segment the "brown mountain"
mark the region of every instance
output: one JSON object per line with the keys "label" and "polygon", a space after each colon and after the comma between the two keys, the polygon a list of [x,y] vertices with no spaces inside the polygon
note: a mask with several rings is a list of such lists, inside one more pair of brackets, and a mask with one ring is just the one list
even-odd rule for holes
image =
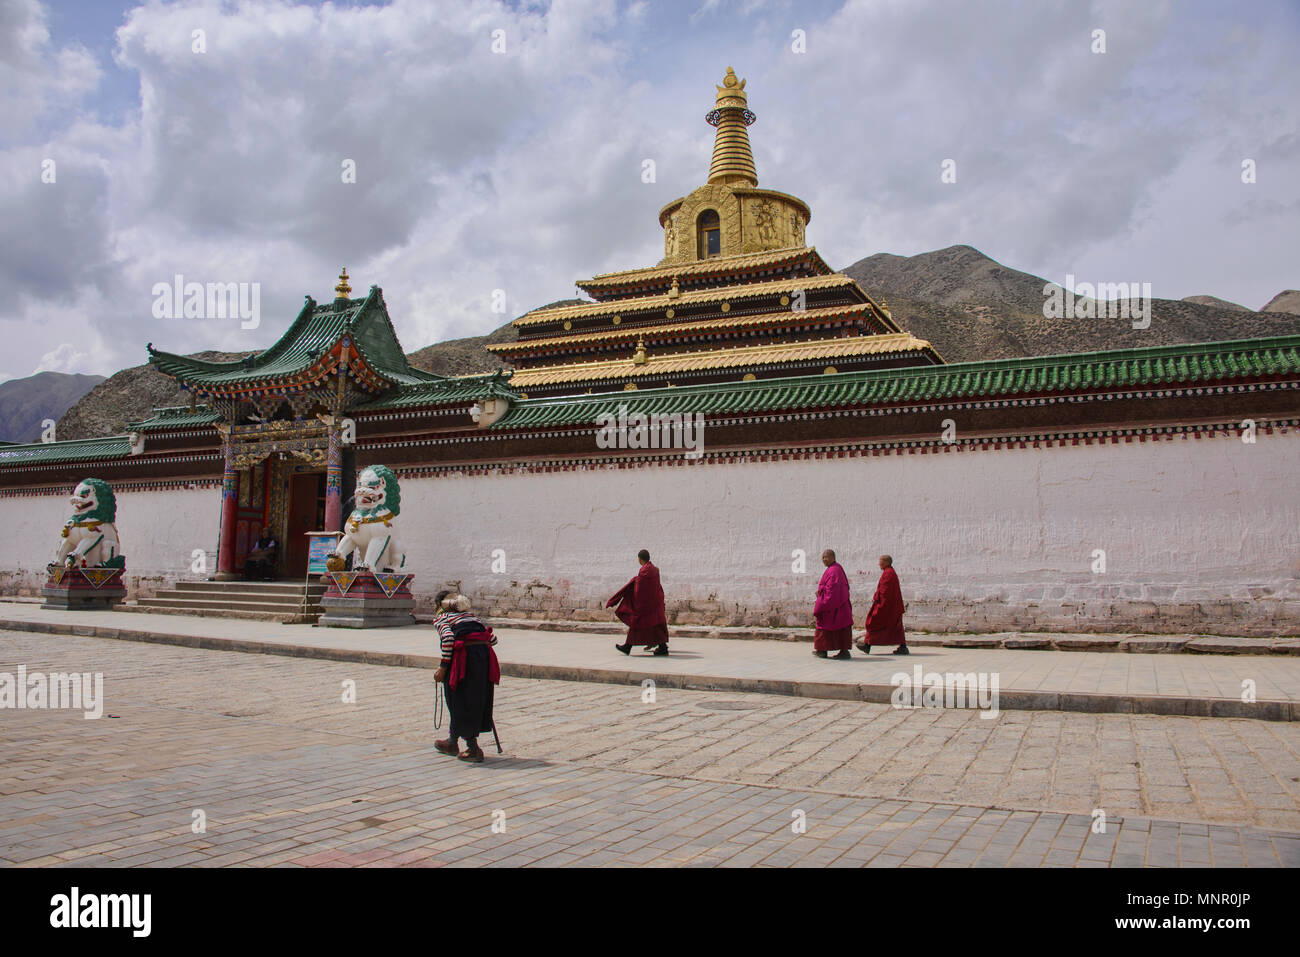
{"label": "brown mountain", "polygon": [[[95,437],[125,433],[127,423],[148,418],[154,407],[187,405],[190,397],[172,381],[146,364],[121,370],[97,385],[66,412],[57,424],[57,437],[62,440]],[[194,354],[197,358],[214,361],[231,361],[251,354],[246,352],[232,353],[206,351]]]}
{"label": "brown mountain", "polygon": [[[106,379],[101,375],[73,374],[46,371],[27,377],[0,382],[0,441],[25,443],[39,441],[44,430],[42,423],[47,420],[57,421],[76,401]],[[56,427],[56,438],[63,437]]]}
{"label": "brown mountain", "polygon": [[1262,312],[1278,312],[1294,314],[1300,314],[1300,290],[1286,290],[1276,296],[1259,311]]}
{"label": "brown mountain", "polygon": [[1181,301],[1237,311],[1248,312],[1254,311],[1248,308],[1239,304],[1208,295],[1195,295],[1197,296],[1184,297]]}
{"label": "brown mountain", "polygon": [[425,371],[448,376],[467,375],[494,371],[503,367],[499,358],[484,347],[489,343],[510,342],[517,340],[517,331],[511,323],[507,323],[487,335],[449,340],[428,346],[408,354],[408,361],[417,368]]}
{"label": "brown mountain", "polygon": [[1300,333],[1300,317],[1278,312],[1256,313],[1189,302],[1153,299],[1150,328],[1134,330],[1131,318],[1051,319],[1043,317],[1045,279],[1006,267],[969,246],[961,245],[908,257],[878,253],[843,269],[879,301],[883,298],[900,327],[930,342],[948,362],[1105,350],[1240,338],[1257,338]]}

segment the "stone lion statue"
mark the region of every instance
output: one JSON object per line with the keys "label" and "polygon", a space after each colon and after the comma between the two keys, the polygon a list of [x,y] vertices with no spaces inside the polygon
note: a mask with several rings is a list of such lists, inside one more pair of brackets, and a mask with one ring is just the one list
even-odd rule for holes
{"label": "stone lion statue", "polygon": [[63,526],[60,545],[54,563],[50,566],[123,568],[125,563],[115,525],[116,511],[115,494],[106,482],[95,478],[87,478],[77,485],[69,499],[72,509],[72,515]]}
{"label": "stone lion statue", "polygon": [[337,550],[326,559],[329,571],[342,571],[349,555],[354,555],[353,570],[367,569],[376,572],[397,572],[404,567],[405,555],[393,533],[392,521],[400,512],[400,490],[398,481],[391,469],[382,465],[372,465],[359,472],[355,494],[355,507],[345,524],[343,535]]}

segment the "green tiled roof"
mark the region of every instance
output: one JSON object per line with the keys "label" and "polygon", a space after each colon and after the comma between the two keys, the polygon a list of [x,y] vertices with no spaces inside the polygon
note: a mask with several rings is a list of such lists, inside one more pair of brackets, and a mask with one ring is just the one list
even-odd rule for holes
{"label": "green tiled roof", "polygon": [[595,423],[596,417],[625,405],[629,412],[731,414],[799,408],[827,408],[926,402],[1026,394],[1151,387],[1175,383],[1193,383],[1249,377],[1300,373],[1300,337],[1294,336],[1012,359],[700,385],[672,388],[521,400],[492,429],[538,428]]}
{"label": "green tiled roof", "polygon": [[61,462],[86,461],[120,458],[129,455],[131,448],[128,436],[121,435],[101,438],[6,446],[0,447],[0,467],[19,468],[23,466]]}
{"label": "green tiled roof", "polygon": [[300,313],[276,343],[260,354],[231,362],[211,362],[156,350],[149,344],[150,361],[159,371],[201,391],[206,387],[227,387],[290,376],[306,370],[345,334],[351,335],[353,344],[369,365],[384,378],[397,385],[415,385],[439,378],[410,366],[396,336],[379,288],[374,285],[363,299],[336,300],[319,306],[309,296]]}
{"label": "green tiled roof", "polygon": [[440,377],[434,381],[398,388],[376,399],[355,407],[355,411],[380,411],[413,408],[422,406],[474,401],[490,397],[504,397],[515,401],[519,395],[507,386],[507,379],[501,372],[478,376]]}
{"label": "green tiled roof", "polygon": [[132,431],[145,431],[168,428],[199,427],[213,423],[219,420],[218,414],[205,406],[200,406],[193,412],[186,406],[155,408],[149,419],[128,423],[127,428]]}

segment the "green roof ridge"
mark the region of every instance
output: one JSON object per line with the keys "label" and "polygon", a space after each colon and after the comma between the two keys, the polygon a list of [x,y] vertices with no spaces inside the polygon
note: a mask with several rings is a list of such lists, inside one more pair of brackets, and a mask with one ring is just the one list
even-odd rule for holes
{"label": "green roof ridge", "polygon": [[[1233,377],[1245,366],[1263,372],[1300,371],[1300,335],[1167,345],[1100,352],[1072,353],[841,373],[704,384],[630,392],[550,396],[521,400],[491,428],[499,430],[592,420],[600,411],[623,404],[643,408],[680,410],[694,398],[702,399],[692,410],[713,412],[818,406],[913,400],[1014,392],[1124,386]],[[1219,361],[1233,372],[1208,374],[1208,366]]]}

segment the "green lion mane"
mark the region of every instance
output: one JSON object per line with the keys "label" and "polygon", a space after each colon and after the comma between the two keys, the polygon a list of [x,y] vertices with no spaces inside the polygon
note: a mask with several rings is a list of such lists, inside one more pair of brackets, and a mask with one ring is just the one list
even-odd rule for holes
{"label": "green lion mane", "polygon": [[84,522],[88,519],[108,523],[115,523],[116,513],[116,503],[115,494],[111,488],[105,481],[95,478],[88,478],[77,484],[85,484],[91,486],[95,492],[97,507],[89,512],[73,516],[72,520]]}
{"label": "green lion mane", "polygon": [[[397,477],[389,467],[382,465],[373,465],[366,467],[375,473],[384,483],[385,493],[385,502],[383,507],[390,511],[393,516],[397,516],[400,512],[400,487]],[[372,510],[358,510],[368,512]]]}

